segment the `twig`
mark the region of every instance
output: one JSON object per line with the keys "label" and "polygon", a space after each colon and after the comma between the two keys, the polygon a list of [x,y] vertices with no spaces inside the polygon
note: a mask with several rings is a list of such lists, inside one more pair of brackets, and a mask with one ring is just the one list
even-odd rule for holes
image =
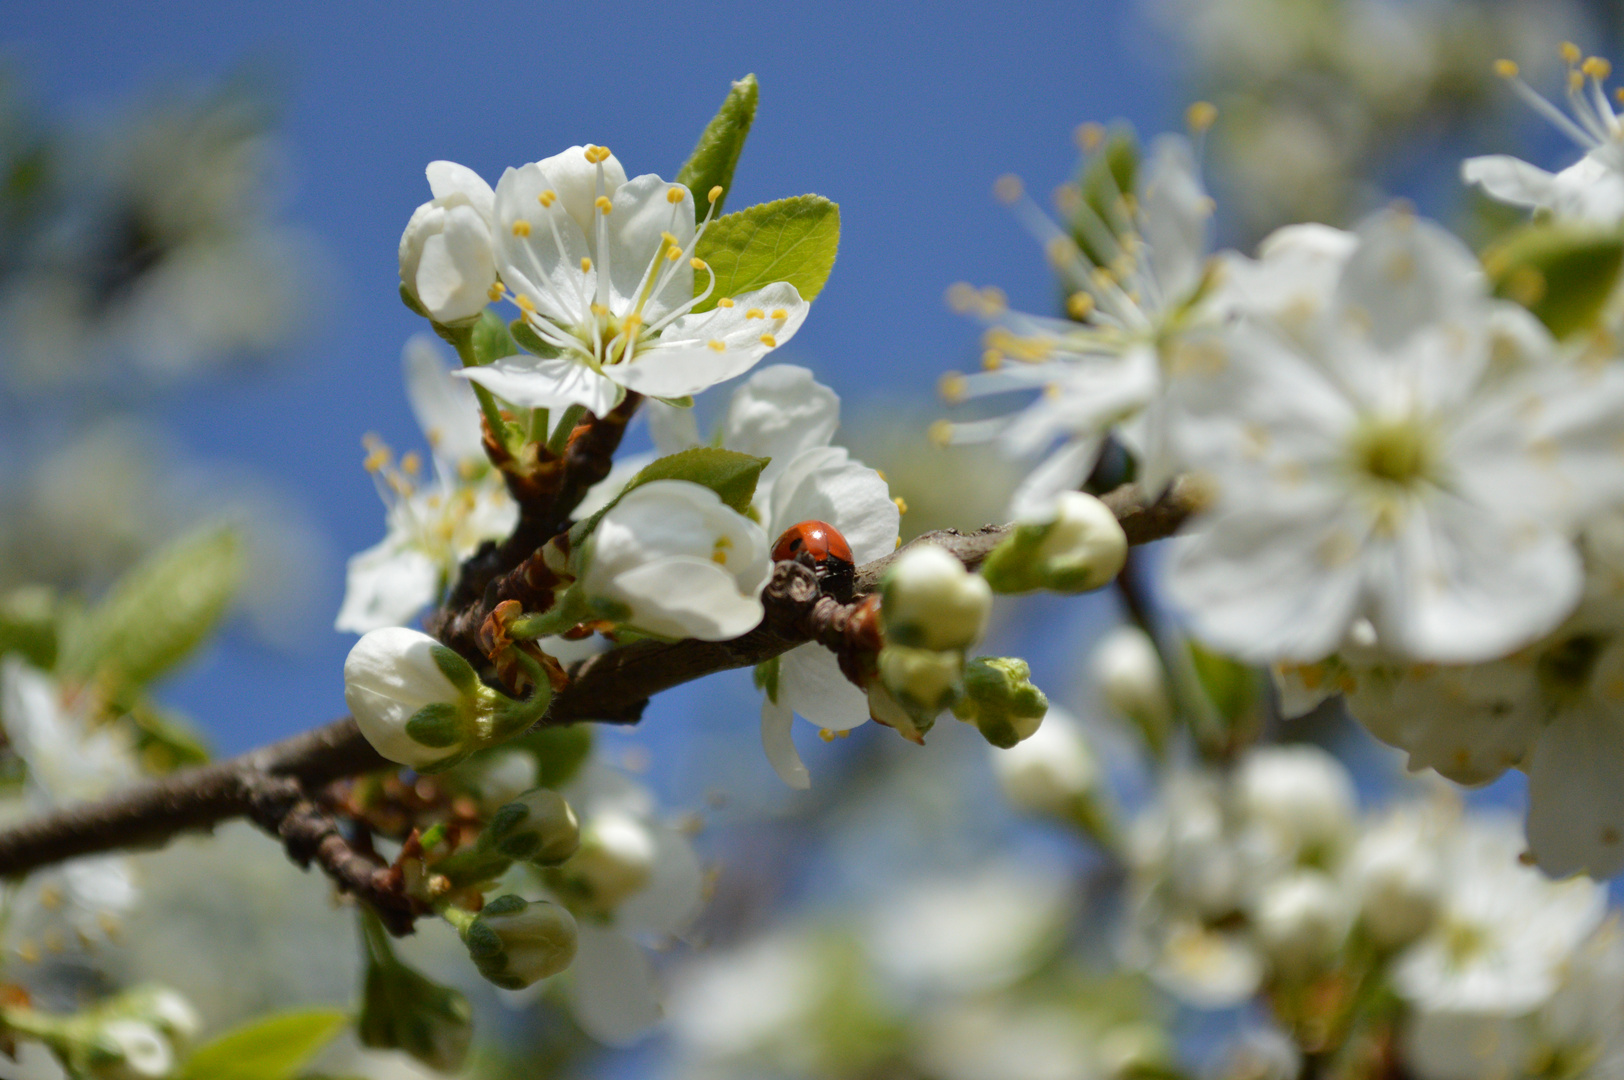
{"label": "twig", "polygon": [[[36,868],[88,854],[161,844],[174,834],[250,813],[255,783],[262,777],[292,777],[310,792],[335,779],[389,767],[360,734],[353,720],[347,718],[224,762],[199,767],[127,789],[100,802],[70,807],[0,832],[0,877],[15,877]],[[717,671],[754,665],[825,635],[820,620],[835,620],[840,605],[823,605],[810,573],[796,564],[779,564],[762,598],[767,612],[762,624],[739,638],[720,642],[639,643],[589,658],[573,667],[570,684],[556,694],[542,724],[557,725],[585,721],[636,723],[651,695]],[[1134,545],[1169,536],[1200,505],[1198,489],[1181,480],[1154,502],[1146,504],[1130,484],[1104,496]],[[951,529],[929,533],[912,542],[939,544],[971,568],[979,565],[1012,526],[991,526],[967,535]],[[896,554],[858,568],[856,594],[872,592]]]}

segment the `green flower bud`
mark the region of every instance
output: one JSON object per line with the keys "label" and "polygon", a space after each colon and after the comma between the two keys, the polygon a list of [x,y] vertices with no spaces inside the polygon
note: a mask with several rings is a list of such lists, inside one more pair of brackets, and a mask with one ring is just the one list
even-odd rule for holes
{"label": "green flower bud", "polygon": [[580,845],[580,830],[575,813],[560,794],[545,788],[535,788],[502,807],[494,814],[480,835],[479,845],[482,849],[494,851],[507,858],[546,866],[561,863],[575,854]]}
{"label": "green flower bud", "polygon": [[1057,497],[1052,513],[1039,518],[1025,517],[1017,520],[1015,530],[987,557],[981,572],[995,592],[1016,593],[1042,589],[1071,594],[1099,588],[1114,579],[1125,564],[1128,546],[1126,536],[1114,514],[1099,499],[1081,492],[1066,492]]}
{"label": "green flower bud", "polygon": [[367,632],[352,649],[344,665],[346,703],[366,738],[383,757],[418,770],[447,766],[471,752],[495,705],[495,694],[480,684],[468,662],[427,635],[403,627],[390,627]]}
{"label": "green flower bud", "polygon": [[546,901],[526,901],[515,895],[505,895],[487,904],[482,911],[463,924],[461,936],[478,970],[490,982],[505,989],[521,989],[563,971],[573,960],[577,947],[578,931],[574,917],[564,908]]}
{"label": "green flower bud", "polygon": [[870,715],[876,722],[892,728],[909,741],[922,745],[924,736],[933,726],[940,709],[928,710],[909,706],[892,694],[881,679],[874,679],[868,684],[867,693]]}
{"label": "green flower bud", "polygon": [[963,653],[956,651],[941,651],[888,644],[878,655],[878,666],[880,677],[886,688],[909,711],[934,717],[954,702],[958,692],[964,668]]}
{"label": "green flower bud", "polygon": [[952,706],[953,713],[961,720],[975,725],[991,745],[1007,749],[1035,734],[1048,709],[1047,697],[1030,681],[1029,664],[1017,658],[977,657],[966,666],[963,677],[964,692]]}
{"label": "green flower bud", "polygon": [[992,592],[984,578],[968,572],[957,558],[934,544],[919,544],[906,549],[887,573],[882,588],[881,622],[887,643],[938,651],[968,649],[984,635],[990,613]]}
{"label": "green flower bud", "polygon": [[369,950],[370,959],[365,977],[362,1006],[356,1029],[361,1043],[370,1048],[400,1050],[432,1068],[445,1072],[456,1072],[465,1058],[473,1036],[472,1012],[466,997],[457,990],[439,985],[394,958],[391,952],[381,955]]}

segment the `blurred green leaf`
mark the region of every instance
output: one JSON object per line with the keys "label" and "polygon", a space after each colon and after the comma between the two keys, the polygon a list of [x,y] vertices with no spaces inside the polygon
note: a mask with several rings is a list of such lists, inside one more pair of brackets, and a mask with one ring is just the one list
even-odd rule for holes
{"label": "blurred green leaf", "polygon": [[559,790],[570,781],[590,754],[593,742],[593,733],[589,723],[538,728],[504,745],[525,749],[536,759],[538,786]]}
{"label": "blurred green leaf", "polygon": [[571,529],[571,544],[580,544],[594,530],[602,517],[628,493],[638,487],[657,480],[683,480],[699,484],[716,492],[723,502],[741,514],[748,511],[760,474],[770,460],[720,448],[696,447],[658,459],[642,469],[610,503]]}
{"label": "blurred green leaf", "polygon": [[[794,286],[804,300],[812,300],[821,291],[833,267],[838,249],[840,226],[838,205],[818,195],[803,195],[762,204],[713,220],[696,247],[696,255],[708,263],[717,276],[712,295],[694,308],[696,312],[712,309],[723,297],[734,297],[782,280]],[[705,287],[707,275],[695,274],[696,294]]]}
{"label": "blurred green leaf", "polygon": [[239,584],[242,570],[241,543],[234,529],[210,527],[177,540],[128,572],[97,606],[85,613],[63,660],[66,675],[101,681],[115,697],[148,684],[184,661],[216,628]]}
{"label": "blurred green leaf", "polygon": [[136,732],[136,747],[146,772],[162,775],[183,767],[207,762],[212,755],[201,734],[189,720],[180,714],[163,708],[148,700],[139,700],[129,708],[126,715]]}
{"label": "blurred green leaf", "polygon": [[475,357],[481,365],[516,354],[519,350],[510,333],[508,325],[495,311],[487,307],[481,313],[478,320],[472,325],[471,342]]}
{"label": "blurred green leaf", "polygon": [[1519,229],[1485,252],[1484,262],[1498,295],[1526,307],[1559,339],[1593,325],[1606,302],[1613,295],[1624,260],[1624,232],[1569,223],[1535,223]]}
{"label": "blurred green leaf", "polygon": [[686,185],[693,193],[696,221],[703,220],[709,207],[708,194],[713,187],[721,187],[724,191],[715,204],[715,213],[720,214],[738,161],[755,116],[759,98],[759,86],[755,76],[750,74],[732,84],[731,90],[716,114],[703,131],[692,153],[677,175],[676,182]]}
{"label": "blurred green leaf", "polygon": [[1259,701],[1262,688],[1262,676],[1258,671],[1212,651],[1192,640],[1187,643],[1192,665],[1204,691],[1218,713],[1233,729],[1238,721],[1251,719]]}
{"label": "blurred green leaf", "polygon": [[349,1022],[348,1012],[335,1009],[312,1009],[288,1012],[249,1022],[202,1046],[187,1061],[176,1080],[293,1080]]}
{"label": "blurred green leaf", "polygon": [[17,653],[35,667],[48,671],[56,665],[58,646],[59,599],[51,589],[43,586],[26,586],[0,596],[0,654]]}

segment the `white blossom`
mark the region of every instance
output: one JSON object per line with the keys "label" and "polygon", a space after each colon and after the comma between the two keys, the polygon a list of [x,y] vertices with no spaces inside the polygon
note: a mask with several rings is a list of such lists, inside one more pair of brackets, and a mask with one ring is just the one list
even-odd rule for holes
{"label": "white blossom", "polygon": [[459,323],[478,315],[490,300],[488,294],[497,280],[491,233],[495,195],[489,185],[469,168],[446,160],[429,163],[426,172],[434,198],[414,211],[399,241],[400,278],[404,288],[421,304],[433,321],[443,324]]}
{"label": "white blossom", "polygon": [[[495,189],[494,228],[497,270],[526,324],[557,356],[520,355],[459,372],[516,405],[540,409],[580,404],[601,417],[630,390],[660,398],[683,398],[745,372],[798,330],[810,306],[790,283],[777,282],[735,297],[721,297],[711,310],[694,314],[695,307],[712,296],[716,274],[693,254],[704,226],[696,228],[693,197],[686,187],[649,174],[627,180],[621,164],[604,147],[576,146],[545,160],[506,171]],[[695,294],[695,272],[708,274],[707,286]]]}
{"label": "white blossom", "polygon": [[[426,634],[401,627],[386,627],[368,632],[352,647],[344,666],[345,700],[363,735],[383,757],[415,769],[425,769],[465,751],[478,735],[477,715],[485,706],[475,690],[457,684],[447,675],[444,658],[450,651]],[[469,680],[475,676],[465,662],[451,654],[466,669]]]}
{"label": "white blossom", "polygon": [[764,611],[759,597],[771,573],[767,538],[759,526],[730,507],[711,489],[686,480],[657,480],[630,491],[600,519],[581,556],[580,585],[591,599],[607,606],[618,620],[646,633],[681,639],[723,640],[741,635],[759,623]]}
{"label": "white blossom", "polygon": [[1199,462],[1214,492],[1211,510],[1171,554],[1167,583],[1200,637],[1244,660],[1318,659],[1337,649],[1357,619],[1369,618],[1383,647],[1399,655],[1434,661],[1480,660],[1503,654],[1554,628],[1578,600],[1582,578],[1579,555],[1570,539],[1587,512],[1615,496],[1623,478],[1617,446],[1624,433],[1624,372],[1573,365],[1539,354],[1507,370],[1491,315],[1520,322],[1521,342],[1541,338],[1525,317],[1488,299],[1476,260],[1450,236],[1403,213],[1386,213],[1361,227],[1359,247],[1344,265],[1330,309],[1304,331],[1290,332],[1265,320],[1241,317],[1200,347],[1186,346],[1174,429],[1185,460]]}
{"label": "white blossom", "polygon": [[397,467],[381,442],[370,440],[367,464],[387,509],[385,539],[348,560],[345,597],[334,626],[339,630],[359,633],[404,623],[439,598],[463,562],[483,541],[506,538],[517,519],[517,509],[498,475],[488,464],[482,449],[478,408],[468,384],[452,378],[433,341],[420,335],[409,340],[402,356],[409,399],[432,452],[433,477],[420,482],[421,460],[414,452],[403,456]]}

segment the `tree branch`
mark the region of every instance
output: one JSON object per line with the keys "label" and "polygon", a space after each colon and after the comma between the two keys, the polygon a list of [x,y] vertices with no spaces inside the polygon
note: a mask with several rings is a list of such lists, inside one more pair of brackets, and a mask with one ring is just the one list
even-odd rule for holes
{"label": "tree branch", "polygon": [[[268,777],[292,778],[305,791],[315,791],[335,779],[389,767],[361,735],[349,717],[234,758],[140,784],[95,803],[69,807],[0,832],[0,877],[16,877],[39,867],[94,853],[160,845],[179,832],[209,828],[221,820],[250,815]],[[795,563],[780,563],[762,596],[767,617],[753,631],[729,641],[643,642],[607,652],[578,663],[571,672],[571,683],[555,695],[542,724],[557,725],[585,721],[636,723],[651,695],[717,671],[755,665],[812,640],[825,640],[845,607],[820,596],[811,572]],[[1202,503],[1198,488],[1182,479],[1155,501],[1146,503],[1131,484],[1104,496],[1134,545],[1169,537]],[[1001,524],[965,534],[949,529],[926,534],[911,543],[937,543],[974,569],[1013,527]],[[325,860],[319,850],[312,855],[344,886],[347,876],[365,896],[363,867],[347,862],[335,848]],[[896,557],[896,553],[857,568],[856,594],[871,593]],[[343,863],[338,872],[326,862]]]}

